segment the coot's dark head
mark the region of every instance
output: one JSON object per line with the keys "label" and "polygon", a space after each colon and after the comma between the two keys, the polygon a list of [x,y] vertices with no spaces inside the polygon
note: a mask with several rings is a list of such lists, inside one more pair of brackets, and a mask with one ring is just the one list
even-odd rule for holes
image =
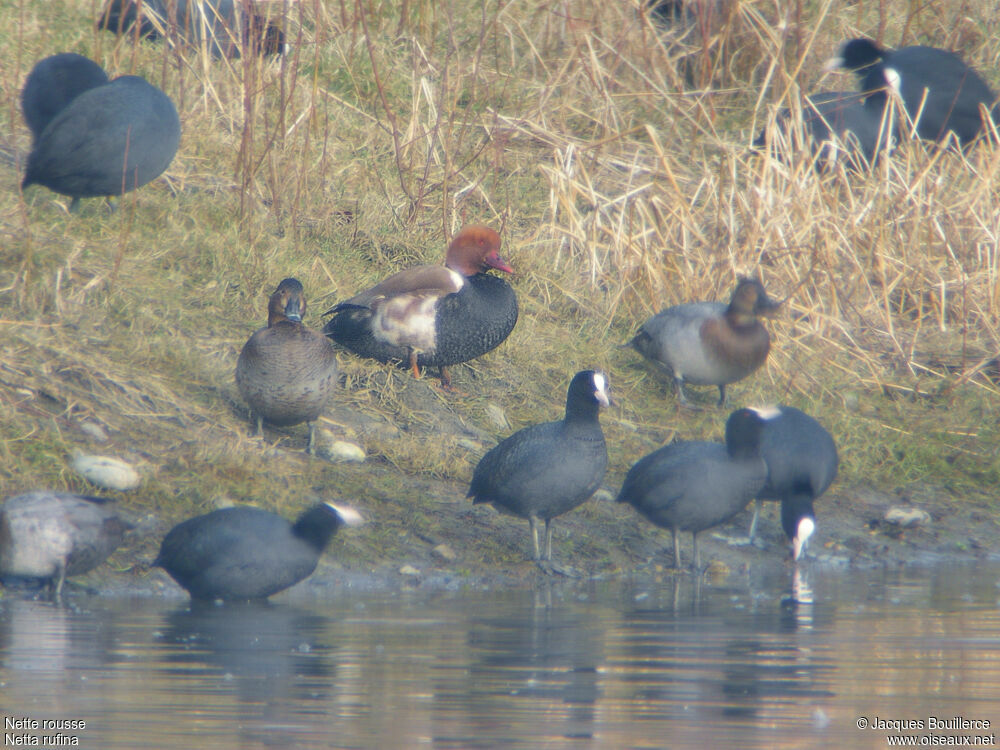
{"label": "coot's dark head", "polygon": [[339,506],[331,502],[324,502],[310,508],[303,512],[293,525],[293,534],[307,542],[318,550],[322,551],[340,526],[359,526],[364,522],[362,516],[354,509],[344,505]]}
{"label": "coot's dark head", "polygon": [[830,70],[841,68],[856,72],[862,79],[866,76],[869,68],[884,58],[886,51],[870,40],[861,38],[857,38],[845,42],[841,47],[836,56],[827,61],[824,68]]}
{"label": "coot's dark head", "polygon": [[731,413],[727,420],[725,431],[725,440],[728,453],[733,458],[752,458],[760,455],[761,434],[764,424],[780,414],[779,410],[772,408],[756,408],[748,407],[739,409]]}
{"label": "coot's dark head", "polygon": [[445,266],[469,278],[491,268],[512,274],[513,270],[500,254],[501,238],[497,231],[482,225],[470,225],[463,228],[454,238],[447,249]]}
{"label": "coot's dark head", "polygon": [[278,25],[269,21],[265,17],[254,14],[250,20],[248,41],[252,46],[254,53],[269,56],[285,54],[287,50],[286,37],[282,28]]}
{"label": "coot's dark head", "polygon": [[27,78],[22,93],[22,108],[25,119],[36,140],[52,120],[79,94],[108,82],[107,74],[96,62],[75,53],[60,53],[43,59],[36,64]]}
{"label": "coot's dark head", "polygon": [[798,561],[804,553],[808,543],[816,527],[814,513],[811,500],[805,499],[802,504],[782,503],[782,516],[783,526],[792,543],[792,552],[793,560]]}
{"label": "coot's dark head", "polygon": [[268,327],[272,326],[282,321],[301,322],[306,310],[306,302],[302,285],[296,278],[286,278],[281,282],[269,299],[268,312]]}
{"label": "coot's dark head", "polygon": [[581,417],[586,418],[596,418],[600,406],[609,407],[611,402],[607,377],[602,371],[586,370],[577,373],[572,380],[567,392],[566,413],[567,418]]}
{"label": "coot's dark head", "polygon": [[726,314],[730,321],[737,325],[745,325],[752,324],[758,316],[773,316],[782,303],[773,300],[769,297],[759,279],[741,277],[731,297],[728,309]]}

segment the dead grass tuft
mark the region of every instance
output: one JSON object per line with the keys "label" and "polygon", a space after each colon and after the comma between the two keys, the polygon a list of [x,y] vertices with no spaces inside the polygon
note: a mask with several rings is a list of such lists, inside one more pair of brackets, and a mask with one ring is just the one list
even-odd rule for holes
{"label": "dead grass tuft", "polygon": [[[149,480],[139,502],[177,517],[224,497],[298,509],[309,494],[352,495],[390,514],[398,511],[386,498],[410,497],[413,475],[466,480],[480,452],[499,436],[485,415],[489,401],[501,405],[513,428],[560,416],[566,385],[576,368],[606,367],[622,405],[604,418],[612,456],[611,487],[636,458],[671,437],[719,439],[723,414],[679,412],[664,381],[620,346],[651,313],[686,300],[728,298],[738,273],[758,273],[775,297],[789,296],[767,369],[733,388],[734,403],[789,402],[821,417],[842,446],[844,484],[934,482],[956,491],[1000,480],[997,440],[1000,267],[997,246],[1000,149],[987,142],[965,155],[909,141],[865,177],[840,169],[818,174],[806,153],[787,163],[748,151],[753,137],[781,105],[796,107],[802,91],[854,88],[850,77],[820,79],[820,64],[843,39],[870,32],[890,43],[926,42],[957,48],[990,79],[998,66],[1000,31],[987,3],[926,7],[888,1],[877,6],[740,1],[704,3],[690,26],[666,30],[636,2],[594,3],[570,0],[460,5],[296,2],[279,5],[293,50],[287,58],[215,60],[204,50],[118,39],[92,29],[98,7],[90,0],[55,0],[0,8],[3,150],[17,163],[30,145],[17,104],[21,84],[34,61],[55,51],[75,50],[94,57],[113,74],[138,73],[164,88],[179,106],[183,127],[182,148],[166,176],[124,200],[116,215],[90,200],[78,215],[66,214],[67,201],[40,188],[0,195],[0,481],[4,494],[41,485],[83,488],[64,466],[63,455],[85,440],[78,425],[95,420],[112,436],[108,449],[145,465]],[[231,377],[237,351],[263,319],[266,294],[286,275],[304,282],[314,327],[327,305],[409,264],[440,261],[449,237],[472,220],[499,228],[515,269],[522,319],[504,347],[455,374],[467,398],[447,399],[395,369],[342,356],[345,392],[324,426],[366,443],[374,468],[342,468],[298,457],[305,428],[270,431],[264,445],[253,438]]]}

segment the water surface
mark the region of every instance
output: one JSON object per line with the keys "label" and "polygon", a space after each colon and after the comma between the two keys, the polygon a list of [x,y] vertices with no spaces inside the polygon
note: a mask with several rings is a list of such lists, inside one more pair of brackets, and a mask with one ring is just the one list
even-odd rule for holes
{"label": "water surface", "polygon": [[[1000,721],[1000,566],[984,564],[902,572],[816,571],[805,579],[813,603],[782,602],[792,583],[787,570],[756,581],[735,575],[716,585],[682,576],[661,582],[578,583],[555,581],[534,591],[404,592],[338,592],[322,602],[294,590],[267,605],[192,607],[188,602],[75,596],[64,606],[6,596],[0,601],[0,701],[6,721],[5,742],[24,735],[91,748],[370,748],[439,748],[886,747],[886,734],[994,734]],[[930,718],[991,721],[987,731],[927,730]],[[11,724],[15,719],[83,721],[86,727],[49,732]],[[858,721],[922,721],[924,731],[858,729]]]}

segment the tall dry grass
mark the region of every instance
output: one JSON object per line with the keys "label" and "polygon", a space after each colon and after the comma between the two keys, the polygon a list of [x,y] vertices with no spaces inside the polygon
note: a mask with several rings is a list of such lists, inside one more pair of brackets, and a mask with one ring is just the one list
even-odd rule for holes
{"label": "tall dry grass", "polygon": [[[767,369],[731,389],[735,402],[791,402],[821,417],[842,446],[844,481],[896,485],[922,480],[966,494],[1000,479],[997,442],[1000,261],[997,248],[1000,151],[989,142],[964,155],[908,141],[867,175],[815,170],[809,152],[787,162],[749,151],[750,142],[780,106],[797,107],[804,92],[855,87],[852,77],[821,76],[820,65],[845,38],[873,33],[889,44],[923,42],[958,49],[995,84],[1000,46],[997,16],[986,1],[930,5],[732,0],[698,3],[689,23],[667,29],[635,1],[596,4],[579,0],[464,3],[300,0],[267,4],[286,27],[292,52],[283,58],[222,60],[183,45],[140,43],[93,30],[97,0],[20,1],[0,7],[0,79],[8,190],[0,198],[0,473],[4,493],[39,484],[77,486],[62,457],[83,439],[74,426],[91,419],[107,427],[116,447],[148,465],[148,494],[163,504],[218,496],[294,503],[301,488],[337,485],[347,492],[371,492],[363,475],[304,461],[261,474],[261,446],[249,440],[231,378],[237,351],[262,320],[265,296],[283,276],[299,276],[310,295],[313,326],[325,305],[411,263],[439,261],[448,238],[465,222],[486,222],[501,230],[514,266],[523,315],[508,344],[458,374],[468,398],[441,404],[460,423],[495,433],[485,415],[488,401],[500,402],[514,426],[559,415],[564,385],[577,367],[607,367],[624,406],[606,418],[614,473],[671,436],[719,438],[723,414],[679,412],[663,381],[620,346],[645,318],[668,305],[694,299],[726,299],[739,273],[759,274],[773,295],[788,298]],[[166,177],[125,198],[117,215],[91,201],[77,216],[65,213],[66,201],[37,187],[22,196],[14,187],[29,141],[17,105],[20,87],[34,60],[63,49],[91,55],[114,74],[139,73],[169,92],[181,110],[182,146]],[[466,478],[477,454],[453,437],[427,441],[441,426],[407,391],[400,373],[344,355],[345,407],[398,427],[367,437],[369,448],[403,471]]]}

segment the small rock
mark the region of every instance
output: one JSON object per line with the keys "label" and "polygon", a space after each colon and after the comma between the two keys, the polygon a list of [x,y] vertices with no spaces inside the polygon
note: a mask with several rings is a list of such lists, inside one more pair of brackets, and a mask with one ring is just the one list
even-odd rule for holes
{"label": "small rock", "polygon": [[140,483],[140,477],[138,473],[129,463],[113,457],[89,455],[76,452],[71,459],[71,467],[93,484],[104,489],[123,491],[135,489]]}
{"label": "small rock", "polygon": [[884,520],[889,523],[904,527],[918,526],[930,524],[931,520],[930,514],[923,510],[917,508],[896,506],[889,509],[884,516]]}
{"label": "small rock", "polygon": [[405,564],[399,570],[400,575],[413,576],[420,576],[420,571],[414,567],[408,564]]}
{"label": "small rock", "polygon": [[601,488],[596,491],[592,497],[593,500],[600,502],[611,502],[615,500],[615,496],[608,490],[604,488]]}
{"label": "small rock", "polygon": [[457,556],[453,549],[449,545],[442,543],[433,548],[432,554],[446,561],[450,562],[455,560]]}
{"label": "small rock", "polygon": [[102,427],[96,423],[87,421],[82,423],[80,426],[80,430],[96,441],[103,443],[107,442],[109,439],[108,435]]}
{"label": "small rock", "polygon": [[491,402],[486,406],[485,413],[490,423],[497,431],[504,432],[510,431],[511,426],[506,417],[504,410],[497,404]]}
{"label": "small rock", "polygon": [[339,440],[332,440],[320,446],[320,452],[322,456],[333,462],[364,462],[367,457],[363,448],[355,443]]}

